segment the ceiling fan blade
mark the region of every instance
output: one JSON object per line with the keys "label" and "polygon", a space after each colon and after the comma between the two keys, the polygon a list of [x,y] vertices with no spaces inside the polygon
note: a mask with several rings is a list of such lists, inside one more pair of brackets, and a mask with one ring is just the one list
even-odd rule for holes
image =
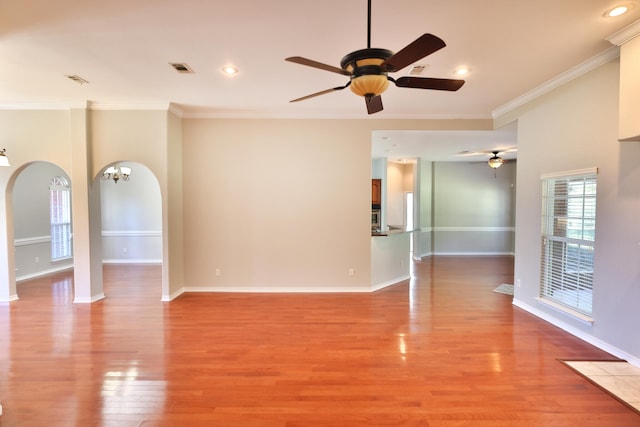
{"label": "ceiling fan blade", "polygon": [[346,86],[341,86],[328,89],[318,92],[305,96],[291,100],[290,102],[296,102],[304,100],[336,91],[337,91],[341,90],[349,86],[350,82],[345,85]]}
{"label": "ceiling fan blade", "polygon": [[379,95],[375,96],[369,96],[365,97],[365,98],[368,114],[373,114],[383,110],[382,97]]}
{"label": "ceiling fan blade", "polygon": [[445,47],[446,45],[444,41],[438,37],[428,33],[426,33],[393,55],[382,64],[383,69],[390,72],[398,71],[415,62]]}
{"label": "ceiling fan blade", "polygon": [[463,80],[434,78],[407,77],[401,77],[395,80],[396,86],[401,87],[436,90],[451,91],[457,91],[466,82]]}
{"label": "ceiling fan blade", "polygon": [[298,56],[285,58],[285,60],[291,62],[324,70],[348,76],[352,74],[347,71],[340,68],[329,65],[312,60]]}

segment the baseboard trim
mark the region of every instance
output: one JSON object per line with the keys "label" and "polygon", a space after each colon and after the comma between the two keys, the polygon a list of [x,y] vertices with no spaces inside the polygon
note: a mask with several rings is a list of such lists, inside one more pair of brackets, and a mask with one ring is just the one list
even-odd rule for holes
{"label": "baseboard trim", "polygon": [[104,264],[162,264],[162,259],[105,259],[101,262]]}
{"label": "baseboard trim", "polygon": [[185,292],[184,288],[179,289],[179,290],[168,295],[163,295],[161,299],[161,302],[170,302],[177,298]]}
{"label": "baseboard trim", "polygon": [[561,321],[545,312],[525,303],[515,298],[513,300],[513,305],[524,310],[537,317],[553,325],[578,338],[610,354],[626,361],[635,366],[640,367],[640,359],[635,357],[624,351],[574,327],[565,322]]}
{"label": "baseboard trim", "polygon": [[29,280],[46,276],[73,269],[75,267],[72,265],[66,265],[49,269],[16,277],[16,283],[23,281]]}
{"label": "baseboard trim", "polygon": [[243,286],[233,287],[235,286],[206,286],[198,287],[190,286],[183,288],[182,292],[204,293],[208,292],[215,293],[366,293],[371,292],[371,287],[290,287],[286,286],[280,287],[265,287]]}
{"label": "baseboard trim", "polygon": [[471,257],[494,256],[515,256],[515,252],[427,252],[429,253],[422,254],[418,257],[414,255],[414,260],[421,260],[421,259],[433,256],[467,256]]}
{"label": "baseboard trim", "polygon": [[471,256],[475,257],[486,256],[514,256],[514,252],[435,252],[431,255],[440,256]]}
{"label": "baseboard trim", "polygon": [[371,292],[375,292],[385,288],[399,283],[406,280],[408,280],[412,277],[409,275],[405,275],[379,284],[373,285],[372,284],[371,291]]}
{"label": "baseboard trim", "polygon": [[101,294],[94,295],[89,298],[81,297],[75,297],[73,303],[79,303],[77,304],[91,303],[96,302],[100,300],[105,299],[105,294],[103,293],[99,293]]}
{"label": "baseboard trim", "polygon": [[13,302],[19,300],[19,298],[17,294],[11,294],[13,295],[9,295],[6,299],[2,298],[0,298],[0,303],[11,302]]}

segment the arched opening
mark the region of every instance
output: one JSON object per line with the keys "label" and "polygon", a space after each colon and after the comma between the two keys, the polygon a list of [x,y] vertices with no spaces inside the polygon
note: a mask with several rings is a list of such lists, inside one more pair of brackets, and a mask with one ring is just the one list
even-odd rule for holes
{"label": "arched opening", "polygon": [[[16,284],[16,298],[19,294],[20,284],[39,277],[53,275],[73,268],[71,205],[71,180],[64,170],[52,163],[38,161],[26,165],[17,171],[12,186],[10,183],[10,196],[13,230],[13,265],[9,268],[14,268]],[[55,281],[50,282],[53,287],[56,295],[73,295],[72,280],[63,280],[59,283]]]}
{"label": "arched opening", "polygon": [[117,297],[121,295],[130,298],[136,295],[137,290],[134,285],[138,282],[137,278],[145,277],[144,283],[157,283],[157,287],[152,292],[158,296],[162,295],[162,276],[161,272],[163,259],[162,242],[162,198],[159,183],[152,171],[141,163],[123,161],[107,165],[96,178],[93,186],[99,186],[100,192],[101,240],[102,259],[105,282],[113,285],[107,292],[107,297]]}

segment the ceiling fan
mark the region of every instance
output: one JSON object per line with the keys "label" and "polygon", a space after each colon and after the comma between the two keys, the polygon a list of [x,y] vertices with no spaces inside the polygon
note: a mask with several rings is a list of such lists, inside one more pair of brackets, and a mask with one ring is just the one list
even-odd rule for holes
{"label": "ceiling fan", "polygon": [[494,169],[498,168],[507,161],[498,155],[501,154],[517,151],[517,147],[510,147],[505,149],[497,150],[475,151],[475,152],[468,151],[464,151],[458,154],[466,156],[483,155],[491,155],[487,162],[490,167]]}
{"label": "ceiling fan", "polygon": [[367,48],[352,52],[343,57],[340,64],[340,68],[298,56],[289,57],[284,60],[336,73],[351,77],[347,85],[335,87],[289,101],[296,102],[350,87],[352,92],[365,98],[368,114],[376,113],[383,110],[381,94],[387,89],[389,82],[393,82],[397,87],[451,91],[456,91],[464,84],[464,80],[438,78],[402,77],[395,79],[387,74],[399,71],[409,65],[441,49],[446,46],[445,42],[436,36],[426,33],[396,53],[386,49],[371,48],[371,0],[368,0],[368,29]]}
{"label": "ceiling fan", "polygon": [[491,168],[496,169],[500,167],[505,161],[503,158],[497,155],[501,152],[497,151],[492,151],[493,156],[489,158],[488,163],[488,164]]}

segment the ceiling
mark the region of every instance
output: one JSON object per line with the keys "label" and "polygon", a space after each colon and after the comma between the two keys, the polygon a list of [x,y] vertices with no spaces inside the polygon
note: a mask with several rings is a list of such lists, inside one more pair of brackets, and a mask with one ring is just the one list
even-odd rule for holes
{"label": "ceiling", "polygon": [[372,137],[372,158],[386,158],[390,161],[401,162],[417,158],[433,161],[487,161],[493,155],[481,152],[488,151],[500,151],[499,156],[506,160],[517,159],[517,123],[513,122],[498,129],[481,131],[475,130],[460,131],[442,130],[421,131],[417,130],[388,130],[374,131]]}
{"label": "ceiling", "polygon": [[[367,47],[367,2],[363,0],[276,0],[264,1],[237,0],[229,2],[193,0],[55,0],[1,0],[0,13],[0,108],[69,108],[91,104],[105,108],[149,109],[172,104],[187,117],[341,118],[491,118],[494,111],[554,77],[613,47],[605,38],[640,18],[639,0],[541,0],[533,1],[493,0],[372,0],[372,46],[397,51],[424,33],[433,33],[448,43],[446,47],[415,63],[427,67],[421,76],[451,78],[456,67],[464,64],[473,70],[457,93],[391,87],[383,94],[384,111],[368,117],[363,99],[345,90],[294,103],[289,100],[347,83],[349,77],[284,61],[288,56],[301,56],[338,67],[344,54]],[[489,149],[498,144],[514,145],[515,140],[503,141],[496,134],[491,146],[469,147],[457,143],[448,150],[448,156],[466,149]],[[634,6],[627,14],[617,18],[604,17],[603,12],[621,2]],[[414,145],[418,132],[386,134],[398,141],[404,136]],[[186,63],[195,73],[178,73],[169,63]],[[228,64],[240,69],[232,78],[220,70]],[[392,74],[393,78],[408,75],[411,66]],[[78,76],[88,82],[83,85],[65,76]]]}

